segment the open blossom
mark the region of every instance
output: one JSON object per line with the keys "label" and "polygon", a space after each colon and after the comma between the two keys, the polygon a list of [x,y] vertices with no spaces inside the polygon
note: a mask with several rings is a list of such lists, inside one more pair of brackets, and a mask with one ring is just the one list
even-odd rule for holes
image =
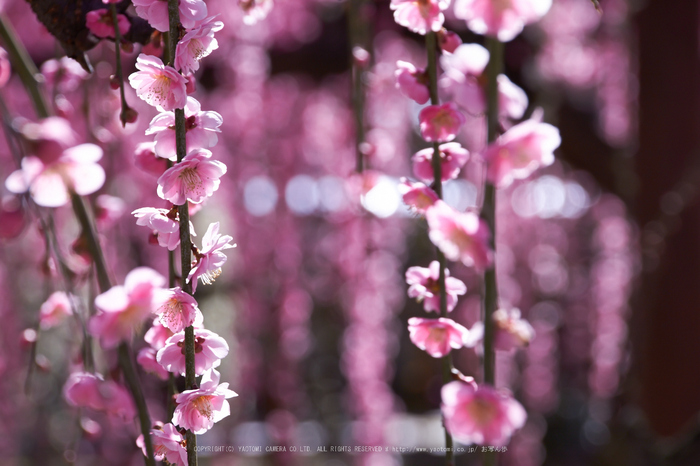
{"label": "open blossom", "polygon": [[44,330],[51,328],[61,323],[67,316],[72,315],[71,297],[64,292],[60,291],[56,291],[50,295],[48,299],[41,306],[39,320],[41,329]]}
{"label": "open blossom", "polygon": [[[195,149],[202,148],[207,149],[216,145],[218,141],[217,133],[222,132],[219,128],[223,122],[221,115],[213,111],[201,111],[201,104],[195,99],[187,96],[187,103],[185,107],[186,152],[188,153]],[[153,118],[145,134],[149,135],[155,134],[155,141],[154,152],[160,157],[167,158],[173,161],[177,159],[175,133],[175,117],[174,112],[163,112]]]}
{"label": "open blossom", "polygon": [[[457,178],[461,168],[469,160],[469,151],[465,149],[457,142],[441,144],[439,147],[441,162],[441,178],[443,182],[449,180]],[[434,148],[427,148],[417,152],[412,158],[413,166],[413,171],[416,177],[426,182],[432,182],[434,179],[432,160],[434,153]]]}
{"label": "open blossom", "polygon": [[[161,0],[131,0],[139,17],[147,20],[152,27],[161,32],[169,32],[168,2]],[[195,27],[196,22],[205,19],[207,15],[207,7],[203,0],[179,0],[179,6],[180,20],[182,27],[188,30]]]}
{"label": "open blossom", "polygon": [[199,389],[185,391],[179,394],[176,399],[177,406],[174,412],[172,420],[174,424],[189,430],[198,435],[204,433],[213,427],[213,424],[230,415],[230,407],[226,399],[237,396],[235,392],[228,389],[228,383],[219,384],[220,375],[216,370],[212,369],[204,373],[201,385]]}
{"label": "open blossom", "polygon": [[169,377],[169,373],[157,360],[157,350],[151,347],[143,347],[138,353],[136,358],[137,362],[142,368],[144,372],[152,374],[163,380],[167,380]]}
{"label": "open blossom", "polygon": [[102,345],[106,348],[114,348],[120,341],[130,338],[133,331],[145,321],[154,308],[154,292],[165,284],[165,278],[154,270],[147,267],[140,267],[133,270],[126,276],[124,285],[115,286],[95,298],[95,306],[98,312],[89,321],[88,327],[91,334],[99,338]]}
{"label": "open blossom", "polygon": [[520,33],[525,25],[536,21],[546,14],[552,4],[552,0],[456,0],[454,10],[455,16],[466,21],[468,28],[478,34],[487,35],[498,38],[500,42],[508,42]]}
{"label": "open blossom", "polygon": [[198,279],[201,279],[203,283],[208,285],[213,283],[216,278],[221,274],[221,268],[228,258],[222,251],[227,249],[236,247],[236,244],[232,245],[228,243],[233,240],[231,236],[219,234],[219,222],[209,224],[209,226],[202,239],[202,249],[195,253],[196,263],[192,268],[186,280],[192,283],[192,292],[196,290]]}
{"label": "open blossom", "polygon": [[[166,461],[168,465],[179,466],[187,466],[188,463],[184,437],[171,422],[167,424],[157,423],[155,427],[150,431],[151,440],[154,451],[154,456],[156,461]],[[143,434],[137,438],[136,443],[138,447],[142,449],[144,456],[148,456],[143,436]]]}
{"label": "open blossom", "polygon": [[64,93],[76,90],[89,75],[76,60],[65,56],[60,59],[52,59],[48,60],[41,65],[41,72],[44,77],[45,81],[48,86],[55,86],[60,92]]}
{"label": "open blossom", "polygon": [[[173,251],[180,244],[179,221],[179,217],[176,209],[165,209],[149,207],[133,210],[132,214],[137,218],[137,225],[146,226],[152,229],[156,234],[159,245]],[[192,223],[190,221],[190,234],[196,236]]]}
{"label": "open blossom", "polygon": [[[201,375],[207,370],[218,367],[222,360],[229,352],[229,347],[226,341],[215,333],[205,329],[194,329],[195,343],[195,375]],[[165,346],[157,352],[157,361],[168,371],[178,374],[185,375],[185,337],[184,330],[175,334],[167,340]]]}
{"label": "open blossom", "polygon": [[157,192],[158,196],[171,202],[176,205],[183,205],[188,201],[196,204],[202,202],[205,198],[209,197],[218,189],[220,182],[219,178],[227,171],[226,165],[219,161],[211,160],[211,151],[204,149],[195,149],[190,152],[178,163],[166,171],[158,180]]}
{"label": "open blossom", "polygon": [[[187,95],[185,78],[172,67],[165,65],[159,58],[141,53],[137,58],[135,67],[139,70],[129,76],[130,85],[135,89],[137,96],[160,111],[167,111],[185,107]],[[165,4],[159,0],[155,1]]]}
{"label": "open blossom", "polygon": [[541,166],[547,166],[554,162],[553,151],[560,145],[561,139],[558,129],[551,125],[531,119],[514,126],[508,130],[486,149],[483,156],[487,163],[487,179],[500,189],[509,186],[514,179],[522,179],[526,178]]}
{"label": "open blossom", "polygon": [[174,62],[175,68],[179,70],[184,74],[193,73],[199,69],[199,60],[205,57],[218,48],[218,42],[214,37],[214,33],[220,31],[224,25],[222,21],[214,21],[216,17],[212,17],[205,20],[194,28],[186,33],[184,37],[177,43],[175,60]]}
{"label": "open blossom", "polygon": [[414,182],[402,177],[398,186],[399,193],[401,194],[404,202],[410,209],[419,214],[424,214],[426,210],[439,200],[439,198],[435,192],[431,188],[420,182]]}
{"label": "open blossom", "polygon": [[180,332],[195,322],[203,320],[202,314],[198,307],[197,301],[192,296],[185,292],[179,287],[171,288],[158,291],[156,296],[157,306],[154,312],[160,316],[159,320],[163,326],[169,329],[174,333]]}
{"label": "open blossom", "polygon": [[425,70],[416,68],[413,64],[403,61],[397,61],[397,69],[395,72],[396,82],[396,86],[403,95],[413,100],[419,104],[425,104],[430,98],[430,94],[428,86],[428,79]]}
{"label": "open blossom", "polygon": [[[425,311],[431,311],[440,312],[440,301],[439,278],[440,266],[438,261],[432,261],[428,268],[414,266],[409,268],[406,272],[405,276],[407,284],[409,285],[408,294],[409,298],[416,298],[420,303],[422,300]],[[450,312],[455,308],[458,299],[457,296],[465,294],[467,290],[466,285],[460,280],[449,276],[449,270],[445,268],[445,286],[447,297],[447,311]]]}
{"label": "open blossom", "polygon": [[[95,36],[103,38],[108,37],[114,38],[115,34],[113,22],[110,10],[104,9],[90,10],[86,15],[86,26]],[[122,37],[127,33],[130,28],[131,24],[127,17],[122,14],[117,14],[117,19],[119,31]]]}
{"label": "open blossom", "polygon": [[429,31],[437,32],[441,29],[445,19],[442,11],[449,7],[450,0],[392,0],[390,6],[394,13],[394,18],[397,24],[401,25],[418,34],[424,35]]}
{"label": "open blossom", "polygon": [[441,393],[442,404],[441,408],[446,428],[457,441],[466,445],[473,444],[499,446],[507,444],[514,431],[522,427],[527,419],[527,414],[521,404],[509,395],[498,391],[492,387],[483,385],[477,388],[473,385],[459,381],[453,381],[443,386]]}
{"label": "open blossom", "polygon": [[483,270],[491,263],[493,254],[488,245],[490,234],[488,227],[485,222],[481,221],[476,213],[470,212],[459,212],[442,201],[438,201],[426,211],[426,218],[429,228],[429,238],[445,255],[448,260],[459,261],[468,266],[472,266],[479,270]]}
{"label": "open blossom", "polygon": [[419,115],[421,137],[428,142],[449,142],[455,138],[461,126],[465,121],[464,115],[458,111],[455,104],[451,102],[441,105],[433,105],[423,108]]}
{"label": "open blossom", "polygon": [[99,376],[83,372],[74,372],[68,378],[63,389],[63,396],[69,404],[75,407],[86,407],[98,411],[105,412],[110,415],[118,417],[128,423],[136,417],[136,411],[131,397],[125,388],[113,381],[105,381]]}
{"label": "open blossom", "polygon": [[247,25],[252,25],[266,18],[273,7],[273,0],[238,0],[238,4],[244,13],[243,22]]}
{"label": "open blossom", "polygon": [[37,204],[46,207],[59,207],[69,202],[71,190],[80,195],[92,194],[101,188],[105,179],[105,173],[103,169],[97,162],[103,155],[102,148],[93,144],[82,144],[63,151],[61,156],[54,161],[46,163],[38,157],[29,156],[22,159],[21,169],[14,172],[6,179],[5,186],[11,192],[19,194],[29,191],[32,198]]}
{"label": "open blossom", "polygon": [[469,341],[469,330],[459,324],[448,318],[429,319],[414,317],[408,320],[408,327],[411,341],[419,348],[425,351],[432,357],[439,358],[446,356],[453,348],[457,349],[465,346],[465,342]]}
{"label": "open blossom", "polygon": [[528,345],[535,335],[534,330],[527,320],[521,318],[521,314],[520,310],[515,308],[510,310],[502,309],[496,310],[493,314],[493,318],[496,328],[494,340],[494,346],[498,349],[504,351],[510,351],[516,348],[521,348]]}
{"label": "open blossom", "polygon": [[157,316],[153,321],[152,325],[149,329],[145,334],[144,339],[151,347],[157,351],[164,346],[167,339],[171,337],[174,333],[160,323],[160,316]]}

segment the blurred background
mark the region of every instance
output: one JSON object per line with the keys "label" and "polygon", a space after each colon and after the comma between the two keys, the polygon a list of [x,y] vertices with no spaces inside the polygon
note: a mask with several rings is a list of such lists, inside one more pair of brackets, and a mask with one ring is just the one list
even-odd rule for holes
{"label": "blurred background", "polygon": [[[425,65],[424,39],[395,24],[387,1],[364,1],[358,10],[338,0],[276,0],[266,20],[246,26],[235,2],[208,0],[207,6],[226,26],[216,35],[220,47],[201,63],[195,95],[205,109],[219,112],[225,121],[214,154],[229,167],[219,189],[194,219],[197,232],[216,220],[237,244],[215,285],[197,289],[207,326],[227,339],[232,350],[219,369],[238,397],[230,400],[232,414],[199,439],[202,465],[431,465],[445,462],[437,455],[392,449],[443,446],[439,417],[440,363],[409,343],[406,319],[424,315],[420,305],[406,298],[405,269],[415,265],[426,267],[435,258],[424,221],[408,213],[396,188],[400,176],[411,176],[410,155],[426,146],[417,133],[418,106],[395,90],[396,60]],[[537,333],[529,348],[517,354],[497,354],[497,386],[510,388],[528,411],[528,421],[498,458],[502,465],[699,465],[698,414],[700,405],[700,211],[696,200],[700,178],[700,10],[698,1],[601,0],[602,16],[588,0],[555,0],[547,16],[505,46],[505,73],[529,95],[528,115],[542,107],[545,120],[559,128],[563,140],[554,164],[498,193],[497,265],[501,305],[520,308]],[[65,404],[61,387],[80,357],[77,322],[69,319],[47,331],[38,329],[38,307],[61,285],[54,253],[48,251],[36,214],[2,191],[0,261],[0,465],[142,464],[135,426]],[[122,129],[118,121],[119,97],[107,84],[114,71],[114,44],[102,42],[87,54],[96,71],[72,83],[61,74],[46,79],[46,91],[57,113],[67,117],[82,140],[103,146],[107,183],[92,199],[112,276],[119,282],[135,266],[148,265],[166,274],[167,256],[128,213],[143,206],[163,207],[155,191],[156,177],[135,164],[134,151],[155,112],[127,88],[127,102],[140,113],[137,122]],[[10,0],[0,4],[37,66],[64,55],[61,49],[23,1]],[[77,284],[78,294],[87,300],[97,293],[76,241],[80,231],[68,206],[53,210],[60,251]],[[446,201],[461,210],[480,206],[482,165],[471,161],[460,177],[445,186]],[[480,277],[472,270],[453,263],[450,272],[468,285],[452,317],[469,328],[480,317]],[[366,172],[356,173],[356,140],[351,69],[363,82]],[[15,73],[0,94],[12,118],[36,119],[21,83]],[[161,380],[141,372],[152,418],[165,420],[166,387]],[[484,148],[484,117],[472,115],[457,139],[475,154]],[[464,348],[454,355],[457,368],[479,379],[479,356]],[[446,25],[468,43],[484,43],[449,12]],[[118,377],[115,354],[96,350],[98,370]],[[391,447],[382,453],[330,453],[330,445]],[[0,169],[3,180],[17,167],[3,136]],[[133,71],[140,44],[122,56],[126,75]],[[457,464],[480,464],[480,454],[458,454]],[[351,52],[357,45],[371,53],[368,63]],[[287,453],[265,453],[271,445],[286,445]],[[134,340],[134,349],[142,348],[144,330]],[[216,446],[231,446],[235,451],[216,451]],[[263,451],[240,451],[256,445]]]}

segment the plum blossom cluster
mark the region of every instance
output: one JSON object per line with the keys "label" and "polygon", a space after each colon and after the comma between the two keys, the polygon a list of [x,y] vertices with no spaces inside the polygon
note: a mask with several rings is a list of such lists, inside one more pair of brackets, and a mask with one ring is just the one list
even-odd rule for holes
{"label": "plum blossom cluster", "polygon": [[[495,266],[495,253],[489,225],[476,211],[459,212],[441,199],[442,183],[457,178],[466,163],[476,161],[485,165],[486,182],[498,188],[505,188],[515,180],[526,178],[537,169],[554,161],[554,151],[561,143],[557,128],[542,122],[540,115],[519,123],[528,105],[526,93],[503,75],[497,77],[498,120],[505,133],[477,153],[471,153],[456,140],[468,118],[479,119],[483,128],[487,108],[487,83],[486,68],[491,58],[487,49],[477,44],[464,44],[443,28],[444,12],[451,2],[432,0],[418,1],[392,0],[391,6],[397,23],[421,35],[436,35],[443,72],[438,78],[438,61],[432,50],[428,50],[428,61],[434,60],[434,73],[405,61],[397,61],[396,87],[407,97],[424,106],[419,115],[420,136],[432,146],[418,151],[413,157],[413,173],[421,182],[402,179],[400,190],[404,201],[414,213],[426,217],[429,240],[437,247],[439,260],[431,263],[428,268],[411,266],[406,273],[408,296],[422,302],[425,311],[438,313],[438,318],[411,317],[408,322],[410,340],[434,358],[443,358],[454,374],[459,374],[449,358],[450,351],[464,347],[475,347],[483,337],[484,325],[480,321],[470,330],[447,317],[467,290],[463,282],[451,276],[443,261],[458,261],[480,273]],[[446,430],[460,442],[505,446],[514,431],[523,426],[527,417],[524,409],[511,395],[497,390],[485,382],[478,387],[472,378],[459,375],[459,380],[444,384],[442,392],[442,410]],[[545,14],[552,2],[548,0],[523,0],[504,2],[473,0],[456,0],[455,13],[473,32],[490,35],[501,41],[511,40],[527,25]],[[520,311],[501,309],[492,315],[497,349],[507,351],[526,346],[535,335],[528,322],[520,317]],[[426,43],[432,49],[435,38],[429,37]],[[439,96],[449,100],[440,105]]]}

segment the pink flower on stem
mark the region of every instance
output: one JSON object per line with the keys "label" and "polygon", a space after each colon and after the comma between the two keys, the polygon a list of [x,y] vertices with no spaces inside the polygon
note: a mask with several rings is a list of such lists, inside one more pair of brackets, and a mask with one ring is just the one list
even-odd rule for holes
{"label": "pink flower on stem", "polygon": [[165,172],[158,180],[157,192],[158,196],[171,202],[176,205],[183,205],[188,201],[197,204],[209,197],[218,189],[220,182],[219,178],[228,170],[222,162],[211,160],[211,151],[204,149],[195,149],[190,152],[179,162]]}
{"label": "pink flower on stem", "polygon": [[266,18],[273,7],[273,0],[238,0],[238,4],[244,13],[243,20],[244,24],[248,25],[252,25]]}
{"label": "pink flower on stem", "polygon": [[[169,32],[168,2],[163,0],[131,0],[139,17],[147,20],[152,27],[161,32]],[[187,30],[191,29],[195,26],[196,22],[205,19],[207,15],[207,7],[203,0],[179,0],[179,5],[180,21],[183,28]]]}
{"label": "pink flower on stem", "polygon": [[548,12],[553,0],[456,0],[454,10],[455,16],[466,21],[468,28],[475,33],[495,37],[502,42],[508,42],[520,33],[525,25],[538,20]]}
{"label": "pink flower on stem", "polygon": [[429,239],[444,253],[446,258],[452,261],[460,261],[467,266],[472,266],[479,270],[485,269],[492,261],[493,254],[488,245],[490,234],[487,224],[480,220],[477,214],[470,212],[459,212],[442,201],[437,201],[434,206],[429,208],[426,213],[426,218],[429,228]]}
{"label": "pink flower on stem", "polygon": [[449,142],[455,138],[461,126],[465,121],[464,115],[458,111],[456,105],[452,102],[441,105],[433,105],[423,108],[419,115],[421,137],[428,142]]}
{"label": "pink flower on stem", "polygon": [[63,389],[63,396],[69,404],[75,407],[87,407],[97,411],[101,411],[120,418],[127,423],[135,419],[136,413],[132,399],[126,389],[113,381],[105,381],[100,377],[93,374],[82,372],[74,372],[69,376]]}
{"label": "pink flower on stem", "polygon": [[424,69],[417,69],[412,63],[401,61],[397,61],[397,69],[395,72],[396,82],[396,86],[403,95],[413,100],[419,104],[425,104],[430,98],[427,75]]}
{"label": "pink flower on stem", "polygon": [[101,188],[105,179],[105,172],[97,162],[101,158],[103,153],[101,148],[93,144],[82,144],[63,151],[60,157],[53,162],[45,163],[40,158],[33,156],[25,157],[22,161],[21,169],[14,172],[6,179],[5,186],[11,192],[19,194],[28,191],[37,204],[46,207],[59,207],[69,202],[71,191],[81,195],[92,194]]}
{"label": "pink flower on stem", "polygon": [[[89,11],[86,15],[86,27],[89,29],[91,33],[98,37],[103,38],[109,37],[114,39],[115,33],[111,12],[105,8]],[[122,38],[129,30],[131,25],[131,24],[127,17],[122,14],[117,14],[118,27]]]}
{"label": "pink flower on stem", "polygon": [[41,329],[46,330],[59,324],[68,316],[73,314],[71,302],[71,297],[64,292],[58,291],[51,294],[47,300],[41,306],[39,320]]}
{"label": "pink flower on stem", "polygon": [[181,393],[176,398],[177,407],[174,412],[172,420],[174,424],[189,430],[198,435],[204,433],[213,427],[213,424],[230,415],[230,407],[226,399],[237,396],[235,392],[228,389],[228,383],[219,384],[220,375],[216,370],[212,369],[204,373],[200,389],[188,390]]}
{"label": "pink flower on stem", "polygon": [[76,90],[89,75],[76,60],[66,56],[59,59],[54,59],[48,60],[41,65],[41,72],[45,79],[47,86],[55,86],[59,91],[64,93]]}
{"label": "pink flower on stem", "polygon": [[469,330],[459,324],[448,318],[429,319],[415,317],[408,319],[408,327],[411,341],[419,348],[425,351],[431,356],[435,358],[440,358],[446,356],[453,348],[457,349],[465,346],[465,342],[469,340]]}
{"label": "pink flower on stem", "polygon": [[199,69],[199,60],[205,57],[218,48],[218,42],[214,37],[214,33],[220,31],[224,25],[222,21],[214,21],[216,17],[211,17],[203,21],[193,29],[187,32],[183,38],[177,43],[175,60],[174,62],[175,68],[179,70],[184,74],[193,73]]}
{"label": "pink flower on stem", "polygon": [[153,321],[152,325],[149,329],[144,336],[144,340],[154,349],[157,351],[164,346],[167,339],[171,337],[174,333],[160,323],[160,318],[158,315]]}
{"label": "pink flower on stem", "polygon": [[90,320],[88,326],[90,333],[94,336],[99,338],[103,347],[108,349],[116,346],[121,341],[130,338],[134,330],[144,322],[154,309],[154,292],[166,283],[165,278],[154,270],[147,267],[140,267],[133,270],[126,276],[124,285],[115,286],[95,298],[95,306],[98,312]]}
{"label": "pink flower on stem", "polygon": [[510,351],[517,348],[521,348],[529,345],[530,341],[534,338],[535,334],[534,330],[527,320],[521,318],[521,314],[520,310],[515,308],[509,310],[503,309],[499,309],[494,312],[493,317],[496,329],[494,347],[503,351]]}
{"label": "pink flower on stem", "polygon": [[439,199],[436,193],[431,188],[420,182],[415,182],[402,178],[398,188],[404,202],[410,209],[419,214],[424,214],[428,208],[434,205]]}
{"label": "pink flower on stem", "polygon": [[[137,219],[137,225],[146,226],[153,230],[156,235],[159,245],[173,251],[180,244],[179,219],[177,208],[165,209],[149,207],[144,207],[131,212]],[[193,226],[190,221],[190,234],[196,236]]]}
{"label": "pink flower on stem", "polygon": [[[183,108],[187,102],[186,83],[185,78],[172,67],[164,65],[159,58],[141,53],[138,57],[135,66],[139,71],[132,73],[129,77],[130,84],[136,91],[137,96],[160,111],[170,111],[176,108]],[[155,1],[165,4],[159,0]]]}
{"label": "pink flower on stem", "polygon": [[209,224],[209,226],[202,239],[202,249],[194,253],[196,259],[196,263],[192,268],[186,280],[192,283],[192,292],[196,290],[198,279],[201,279],[203,283],[208,285],[213,283],[216,278],[221,274],[221,268],[228,258],[222,251],[226,249],[237,247],[228,243],[233,240],[231,236],[219,234],[219,222]]}
{"label": "pink flower on stem", "polygon": [[444,52],[449,53],[454,53],[457,48],[463,43],[461,38],[455,33],[442,28],[437,35],[438,43],[440,47]]}
{"label": "pink flower on stem", "polygon": [[[201,104],[195,99],[187,96],[187,103],[185,107],[186,153],[202,148],[207,149],[215,146],[218,141],[217,133],[222,132],[219,128],[223,122],[221,115],[213,111],[201,111]],[[176,161],[175,120],[174,112],[163,112],[153,118],[145,134],[150,135],[155,134],[155,144],[154,149],[157,156]]]}
{"label": "pink flower on stem", "polygon": [[[440,266],[438,261],[432,261],[428,268],[420,267],[416,266],[408,268],[405,275],[406,281],[409,286],[408,291],[408,296],[423,302],[424,310],[428,312],[433,311],[440,313],[439,270]],[[445,285],[447,297],[447,311],[450,312],[455,308],[458,299],[457,296],[465,294],[467,290],[466,285],[460,280],[449,276],[449,270],[445,268]]]}
{"label": "pink flower on stem", "polygon": [[157,360],[157,351],[151,347],[143,347],[138,353],[136,358],[137,362],[142,368],[146,372],[154,375],[162,380],[167,380],[169,377],[169,373]]}
{"label": "pink flower on stem", "polygon": [[429,31],[437,32],[441,29],[445,19],[442,11],[448,8],[451,0],[392,0],[390,6],[394,13],[394,18],[396,23],[407,28],[412,31],[419,34],[424,35]]}
{"label": "pink flower on stem", "polygon": [[139,143],[135,149],[134,156],[135,165],[140,169],[150,174],[158,177],[162,175],[168,167],[166,159],[158,157],[155,153],[155,143],[152,141]]}
{"label": "pink flower on stem", "polygon": [[[218,367],[222,360],[229,352],[229,347],[226,341],[215,333],[205,329],[195,329],[195,371],[196,375],[201,375],[206,371]],[[168,371],[178,374],[185,375],[185,345],[184,341],[185,337],[184,331],[180,331],[167,340],[165,346],[158,351],[157,356],[157,361]]]}
{"label": "pink flower on stem", "polygon": [[522,427],[527,419],[527,414],[521,404],[509,395],[498,391],[492,387],[483,385],[477,389],[475,385],[457,381],[453,381],[443,386],[441,393],[442,402],[441,407],[446,428],[457,441],[466,445],[473,444],[499,446],[507,444],[514,431]]}
{"label": "pink flower on stem", "polygon": [[160,316],[159,320],[163,326],[175,333],[180,332],[197,321],[202,321],[203,317],[196,300],[192,296],[185,292],[179,287],[158,291],[156,298],[157,306],[155,313]]}
{"label": "pink flower on stem", "polygon": [[[158,422],[150,432],[156,462],[157,461],[166,461],[168,465],[179,466],[187,466],[188,462],[185,444],[185,440],[183,436],[172,423],[164,424]],[[144,456],[147,456],[143,434],[137,438],[136,443],[138,447],[142,449]]]}
{"label": "pink flower on stem", "polygon": [[[441,160],[441,178],[443,182],[449,180],[457,178],[461,168],[469,159],[469,151],[465,149],[458,143],[453,142],[439,145],[439,149]],[[434,179],[432,160],[434,152],[434,148],[426,148],[416,153],[412,158],[414,175],[423,181],[428,183],[432,183]]]}
{"label": "pink flower on stem", "polygon": [[554,162],[553,151],[560,145],[561,139],[558,129],[551,125],[531,119],[514,126],[508,130],[486,149],[483,156],[487,164],[487,179],[497,187],[502,188],[509,186],[516,179],[522,179],[526,178],[541,166],[547,166]]}

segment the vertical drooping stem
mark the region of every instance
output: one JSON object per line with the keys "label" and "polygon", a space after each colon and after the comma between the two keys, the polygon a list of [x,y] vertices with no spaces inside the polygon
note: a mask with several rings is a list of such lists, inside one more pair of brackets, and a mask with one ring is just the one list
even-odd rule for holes
{"label": "vertical drooping stem", "polygon": [[115,40],[115,51],[116,71],[115,75],[119,83],[121,106],[120,120],[124,128],[127,122],[127,112],[129,111],[129,107],[126,102],[121,59],[121,33],[119,29],[116,7],[114,3],[110,3],[109,6],[114,28]]}
{"label": "vertical drooping stem", "polygon": [[[439,105],[437,78],[437,45],[436,34],[431,31],[426,36],[426,45],[428,60],[427,66],[429,81],[429,85],[430,101],[431,105]],[[436,247],[436,253],[439,266],[439,276],[438,283],[440,295],[440,317],[447,318],[446,271],[445,273],[446,261],[444,254]],[[432,169],[433,167],[434,180],[433,189],[440,199],[442,199],[442,168],[440,151],[438,142],[433,142]],[[451,381],[452,359],[450,352],[447,355],[442,358],[442,379],[444,385]],[[446,465],[450,466],[454,464],[453,443],[452,437],[445,426]]]}
{"label": "vertical drooping stem", "polygon": [[364,16],[364,9],[366,0],[348,0],[348,23],[350,39],[351,75],[352,83],[351,96],[354,117],[355,129],[356,171],[360,174],[365,168],[366,163],[364,159],[363,144],[365,140],[365,125],[364,121],[365,101],[365,92],[364,83],[365,69],[368,65],[364,57],[357,56],[356,51],[358,47],[364,51],[368,51],[369,46],[368,42],[369,30],[368,22]]}
{"label": "vertical drooping stem", "polygon": [[[181,283],[183,291],[192,295],[192,288],[187,279],[191,269],[192,255],[192,248],[189,225],[189,218],[188,201],[178,207],[180,239],[181,263]],[[179,0],[168,0],[169,22],[169,61],[168,65],[173,66],[180,34]],[[186,369],[185,382],[187,390],[196,388],[195,369],[195,348],[194,329],[191,325],[185,329],[185,351]],[[177,161],[179,164],[186,155],[186,133],[184,109],[174,109],[175,121],[176,147]],[[186,434],[188,461],[188,466],[197,466],[196,441],[196,435],[188,430]]]}

